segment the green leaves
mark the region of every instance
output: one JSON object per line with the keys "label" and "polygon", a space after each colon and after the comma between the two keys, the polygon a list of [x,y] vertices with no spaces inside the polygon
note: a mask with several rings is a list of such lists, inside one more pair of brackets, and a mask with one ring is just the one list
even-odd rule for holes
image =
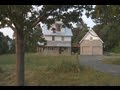
{"label": "green leaves", "polygon": [[120,23],[120,6],[118,5],[96,5],[95,9],[94,10],[91,14],[92,14],[92,19],[94,19],[94,20],[97,24],[93,29],[98,32],[99,36],[103,39],[104,43],[105,47],[106,45],[105,50],[107,51],[111,51],[113,48],[118,46],[120,41],[119,38],[120,40],[120,29],[119,31],[120,27],[119,25]]}
{"label": "green leaves", "polygon": [[[12,23],[13,24],[14,24],[17,29],[19,23],[21,28],[25,27],[24,26],[30,27],[37,19],[37,17],[39,17],[38,19],[40,19],[38,23],[41,22],[48,24],[51,24],[50,20],[51,21],[53,22],[55,19],[63,19],[64,22],[65,20],[65,24],[68,24],[70,22],[78,22],[79,20],[80,15],[82,15],[83,9],[86,9],[88,11],[92,10],[92,9],[91,5],[40,5],[42,6],[36,5],[0,5],[0,11],[1,15],[0,18],[0,22],[4,24],[3,26],[6,26],[4,25],[8,22],[4,23],[4,18],[9,18]],[[49,19],[49,18],[47,17],[51,16],[54,17]],[[28,14],[29,12],[31,15],[30,17]],[[40,6],[41,8],[41,9],[39,8]],[[36,8],[37,10],[37,11],[35,10]],[[46,18],[45,16],[46,14]],[[43,17],[40,17],[41,16]],[[31,24],[28,24],[29,23]]]}
{"label": "green leaves", "polygon": [[105,24],[113,22],[114,23],[119,22],[120,14],[120,9],[119,5],[96,5],[95,9],[93,9],[95,10],[91,12],[92,16],[92,19],[94,19],[96,23],[104,23]]}

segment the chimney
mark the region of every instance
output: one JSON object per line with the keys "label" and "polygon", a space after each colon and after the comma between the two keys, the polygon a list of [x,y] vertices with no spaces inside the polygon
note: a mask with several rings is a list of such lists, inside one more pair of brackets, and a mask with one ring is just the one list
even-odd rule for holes
{"label": "chimney", "polygon": [[52,28],[53,33],[56,33],[56,29],[54,28]]}
{"label": "chimney", "polygon": [[63,23],[61,19],[60,21],[56,21],[55,23],[56,29],[57,31],[61,31],[61,30]]}
{"label": "chimney", "polygon": [[60,31],[61,27],[61,25],[57,23],[55,24],[57,31]]}

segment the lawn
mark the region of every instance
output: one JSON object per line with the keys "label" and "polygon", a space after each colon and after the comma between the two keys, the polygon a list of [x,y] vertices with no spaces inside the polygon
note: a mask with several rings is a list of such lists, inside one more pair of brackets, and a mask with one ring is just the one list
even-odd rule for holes
{"label": "lawn", "polygon": [[106,56],[104,60],[102,61],[105,63],[109,64],[120,65],[120,56]]}
{"label": "lawn", "polygon": [[[65,85],[72,86],[70,85],[77,86],[96,86],[100,85],[109,86],[119,86],[120,84],[120,76],[113,76],[107,73],[104,73],[96,71],[84,66],[80,65],[78,60],[77,59],[76,55],[67,56],[63,55],[58,55],[52,56],[54,55],[46,55],[48,56],[38,54],[36,53],[32,54],[32,53],[30,54],[25,54],[25,85],[30,86],[39,86],[58,85]],[[12,55],[0,55],[0,85],[7,85],[12,86],[10,85],[15,85],[15,56],[14,54]]]}

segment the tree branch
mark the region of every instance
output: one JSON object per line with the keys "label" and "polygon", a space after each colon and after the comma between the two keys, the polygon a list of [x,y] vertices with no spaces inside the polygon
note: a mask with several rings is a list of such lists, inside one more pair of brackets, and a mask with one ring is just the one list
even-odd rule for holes
{"label": "tree branch", "polygon": [[12,22],[8,21],[7,20],[7,24],[15,33],[16,29],[16,28],[12,26]]}
{"label": "tree branch", "polygon": [[40,21],[44,20],[49,16],[45,15],[41,15],[43,16],[38,16],[34,21],[32,25],[32,27],[35,27]]}
{"label": "tree branch", "polygon": [[37,18],[32,21],[33,22],[32,27],[34,27],[41,21],[47,19],[47,17],[55,10],[52,10],[48,13],[47,14],[45,10],[43,13],[43,15],[39,15]]}

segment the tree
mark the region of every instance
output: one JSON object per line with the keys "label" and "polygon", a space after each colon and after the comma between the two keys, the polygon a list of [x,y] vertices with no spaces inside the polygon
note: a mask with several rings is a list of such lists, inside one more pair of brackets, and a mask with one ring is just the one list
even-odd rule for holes
{"label": "tree", "polygon": [[72,39],[72,43],[79,43],[80,39],[81,40],[88,30],[88,28],[86,24],[83,25],[85,26],[81,28],[77,27],[72,29],[73,35]]}
{"label": "tree", "polygon": [[95,25],[93,29],[97,32],[99,36],[103,39],[105,47],[104,49],[107,51],[113,51],[111,50],[115,51],[113,49],[119,46],[120,46],[120,39],[119,41],[120,35],[119,36],[120,32],[120,30],[119,30],[120,28],[119,23],[120,25],[119,19],[120,21],[120,9],[119,5],[96,5],[96,6],[94,10],[91,14],[92,14],[92,18],[94,19],[95,23],[97,23],[96,27]]}
{"label": "tree", "polygon": [[[63,19],[63,22],[67,25],[69,26],[69,23],[72,22],[76,22],[80,20],[81,18],[82,13],[83,9],[87,9],[85,10],[89,11],[93,8],[92,7],[91,5],[35,5],[37,6],[29,5],[0,5],[0,27],[11,27],[15,34],[16,50],[16,57],[17,55],[16,62],[16,67],[17,85],[24,85],[24,41],[27,34],[31,39],[31,33],[33,33],[35,26],[40,22],[48,24],[48,27],[56,18],[56,20],[61,19]],[[38,9],[38,8],[42,8],[40,9]],[[36,11],[36,7],[37,9]],[[87,13],[89,13],[88,11]]]}
{"label": "tree", "polygon": [[8,46],[8,42],[7,37],[8,39],[7,35],[6,38],[1,31],[0,34],[0,54],[3,54],[8,53],[8,48],[9,50]]}
{"label": "tree", "polygon": [[79,52],[79,49],[78,48],[74,48],[74,45],[78,45],[80,41],[88,31],[88,28],[86,24],[84,22],[83,25],[80,25],[75,28],[72,29],[73,34],[72,39],[72,46],[73,44],[72,52],[75,52],[73,53],[78,52]]}
{"label": "tree", "polygon": [[33,33],[31,33],[31,38],[29,38],[29,35],[26,35],[25,38],[25,52],[36,52],[38,46],[38,42],[43,43],[47,42],[46,41],[44,37],[43,39],[42,29],[40,25],[37,25],[33,31]]}
{"label": "tree", "polygon": [[120,18],[119,17],[120,13],[120,9],[119,5],[96,5],[96,6],[92,12],[91,11],[92,16],[92,20],[93,18],[96,24],[102,24],[107,25],[113,23],[119,23]]}

